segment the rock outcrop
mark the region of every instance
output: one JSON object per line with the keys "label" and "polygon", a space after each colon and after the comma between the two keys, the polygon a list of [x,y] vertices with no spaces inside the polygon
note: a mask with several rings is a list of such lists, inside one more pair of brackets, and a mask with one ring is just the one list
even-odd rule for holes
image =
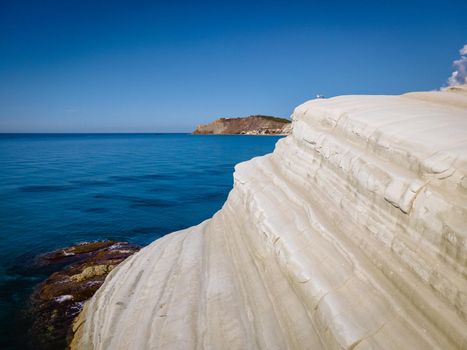
{"label": "rock outcrop", "polygon": [[197,226],[165,236],[143,249],[111,272],[103,285],[87,304],[76,322],[73,347],[83,349],[467,349],[467,93],[459,89],[439,92],[412,93],[399,96],[347,96],[309,101],[296,108],[293,115],[293,134],[278,141],[274,153],[236,165],[233,188],[223,208],[210,219]]}
{"label": "rock outcrop", "polygon": [[139,250],[138,246],[126,242],[108,241],[99,241],[97,242],[83,243],[48,253],[39,257],[35,263],[39,266],[62,266],[66,263],[66,267],[54,273],[46,280],[36,287],[31,299],[31,312],[33,320],[31,335],[34,349],[62,349],[67,347],[67,337],[71,332],[72,321],[80,312],[85,301],[91,297],[103,283],[107,274],[116,266],[132,254]]}
{"label": "rock outcrop", "polygon": [[259,115],[253,116],[238,118],[220,118],[209,124],[203,125],[199,125],[193,133],[194,134],[235,134],[258,135],[287,135],[291,133],[291,123],[288,119]]}

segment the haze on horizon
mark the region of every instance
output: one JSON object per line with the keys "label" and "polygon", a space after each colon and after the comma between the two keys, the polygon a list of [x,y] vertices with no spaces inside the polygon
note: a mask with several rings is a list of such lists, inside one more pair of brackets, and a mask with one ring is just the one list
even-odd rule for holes
{"label": "haze on horizon", "polygon": [[119,1],[2,1],[0,5],[0,132],[191,132],[199,123],[207,123],[217,118],[261,114],[288,117],[295,106],[319,94],[330,96],[345,94],[399,94],[407,91],[436,89],[445,84],[453,71],[452,63],[459,58],[459,51],[467,41],[467,1],[385,1],[379,2],[273,1],[171,2]]}

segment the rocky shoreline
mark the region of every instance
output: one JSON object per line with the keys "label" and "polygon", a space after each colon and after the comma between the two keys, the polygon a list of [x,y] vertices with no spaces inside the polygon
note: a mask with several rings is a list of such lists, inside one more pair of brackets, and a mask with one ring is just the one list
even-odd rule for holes
{"label": "rocky shoreline", "polygon": [[467,349],[467,285],[465,277],[467,210],[467,89],[452,90],[410,93],[398,96],[353,95],[311,100],[297,107],[293,115],[293,133],[277,142],[274,152],[236,165],[233,188],[222,208],[211,218],[195,226],[169,234],[153,242],[111,274],[102,287],[86,304],[76,323],[72,349],[356,349],[408,350],[419,349]]}
{"label": "rocky shoreline", "polygon": [[291,132],[291,121],[287,119],[275,117],[259,115],[255,115],[253,116],[234,118],[220,118],[208,124],[202,125],[198,125],[193,134],[202,134],[207,135],[211,134],[236,135],[289,135]]}
{"label": "rocky shoreline", "polygon": [[127,242],[109,241],[97,241],[99,242],[82,243],[47,253],[36,258],[35,264],[40,267],[56,266],[58,270],[51,275],[43,282],[36,286],[30,300],[30,315],[32,319],[31,338],[35,349],[62,349],[67,347],[72,337],[71,326],[74,319],[82,309],[85,301],[91,297],[103,283],[108,273],[127,258],[138,251],[140,247]]}

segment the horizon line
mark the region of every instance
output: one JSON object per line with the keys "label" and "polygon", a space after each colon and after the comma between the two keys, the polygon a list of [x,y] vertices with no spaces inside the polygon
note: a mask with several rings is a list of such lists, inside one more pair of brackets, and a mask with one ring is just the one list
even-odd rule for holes
{"label": "horizon line", "polygon": [[63,134],[73,135],[80,134],[192,134],[192,132],[0,132],[0,135],[4,135],[25,134],[58,134],[56,135]]}

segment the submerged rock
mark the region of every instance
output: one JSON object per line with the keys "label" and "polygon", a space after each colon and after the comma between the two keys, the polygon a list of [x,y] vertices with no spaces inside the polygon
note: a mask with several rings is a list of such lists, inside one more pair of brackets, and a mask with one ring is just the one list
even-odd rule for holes
{"label": "submerged rock", "polygon": [[81,310],[85,301],[91,297],[103,283],[107,274],[128,257],[138,251],[140,247],[125,242],[105,241],[80,244],[48,253],[37,258],[36,264],[42,267],[52,265],[60,266],[66,264],[65,268],[52,274],[49,278],[37,286],[31,298],[31,312],[33,323],[31,331],[35,349],[62,349],[67,346],[71,323],[75,317]]}

